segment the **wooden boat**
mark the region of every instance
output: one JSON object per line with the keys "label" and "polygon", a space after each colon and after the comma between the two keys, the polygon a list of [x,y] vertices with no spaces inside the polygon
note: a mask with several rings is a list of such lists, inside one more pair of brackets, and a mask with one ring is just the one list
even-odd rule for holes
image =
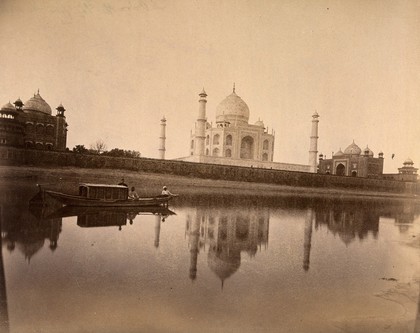
{"label": "wooden boat", "polygon": [[66,206],[89,207],[155,207],[162,206],[166,207],[173,196],[167,195],[159,195],[152,197],[141,197],[137,199],[128,199],[128,187],[119,185],[93,184],[89,183],[79,184],[79,195],[75,195],[63,193],[51,190],[42,190],[38,196],[43,202],[48,196],[57,200]]}

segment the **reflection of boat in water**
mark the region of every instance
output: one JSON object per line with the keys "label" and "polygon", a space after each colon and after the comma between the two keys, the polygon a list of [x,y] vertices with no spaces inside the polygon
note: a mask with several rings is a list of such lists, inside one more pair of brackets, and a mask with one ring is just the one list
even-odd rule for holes
{"label": "reflection of boat in water", "polygon": [[169,201],[174,196],[168,195],[160,195],[148,197],[140,197],[137,199],[128,199],[128,187],[119,185],[89,184],[79,184],[79,195],[74,195],[40,188],[40,192],[35,197],[31,199],[31,202],[44,202],[49,197],[57,200],[62,204],[66,206],[85,207],[148,207],[167,206]]}
{"label": "reflection of boat in water", "polygon": [[32,214],[42,220],[49,220],[60,219],[66,217],[70,217],[77,216],[77,225],[81,227],[97,227],[116,226],[120,227],[127,224],[127,219],[131,225],[135,218],[140,215],[152,215],[160,217],[163,222],[169,216],[176,215],[174,212],[163,206],[150,207],[85,207],[65,206],[52,211],[50,207],[31,206],[31,210]]}
{"label": "reflection of boat in water", "polygon": [[77,216],[96,215],[117,214],[121,214],[129,216],[144,215],[160,215],[164,216],[175,215],[174,212],[165,207],[107,207],[83,207],[65,206],[45,216],[46,219],[53,218]]}
{"label": "reflection of boat in water", "polygon": [[[149,208],[145,207],[141,207],[140,209],[103,209],[84,209],[76,211],[73,210],[72,216],[77,212],[77,225],[84,228],[99,227],[116,226],[120,227],[127,224],[127,219],[131,225],[137,216],[152,215],[158,216],[163,222],[169,215],[175,215],[174,212],[164,207]],[[63,207],[66,208],[76,208],[74,207]]]}

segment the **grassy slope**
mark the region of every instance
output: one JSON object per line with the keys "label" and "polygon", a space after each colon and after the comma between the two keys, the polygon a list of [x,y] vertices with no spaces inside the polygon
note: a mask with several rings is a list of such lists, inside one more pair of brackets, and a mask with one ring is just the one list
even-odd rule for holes
{"label": "grassy slope", "polygon": [[287,186],[245,182],[215,180],[194,178],[165,174],[159,174],[136,172],[124,170],[72,168],[68,167],[56,168],[25,167],[7,166],[0,166],[0,182],[15,181],[45,184],[61,184],[61,187],[68,188],[72,187],[81,182],[89,182],[111,184],[117,184],[122,177],[129,186],[135,186],[138,192],[144,194],[160,193],[162,186],[167,185],[172,193],[186,193],[190,194],[217,193],[223,192],[223,194],[235,193],[260,196],[267,195],[331,196],[336,197],[365,197],[366,199],[371,197],[396,198],[406,198],[411,196],[378,192],[358,191],[342,189],[293,187]]}

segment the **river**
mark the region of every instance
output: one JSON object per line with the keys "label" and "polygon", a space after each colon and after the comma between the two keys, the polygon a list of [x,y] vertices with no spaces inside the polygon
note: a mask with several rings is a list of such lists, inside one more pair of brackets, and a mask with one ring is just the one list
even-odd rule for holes
{"label": "river", "polygon": [[289,197],[273,197],[213,195],[187,195],[176,198],[170,207],[171,212],[124,212],[116,211],[45,213],[27,207],[33,186],[29,180],[28,185],[9,183],[0,196],[2,243],[1,316],[2,332],[304,332],[419,332],[420,234],[420,207],[411,201],[342,200]]}

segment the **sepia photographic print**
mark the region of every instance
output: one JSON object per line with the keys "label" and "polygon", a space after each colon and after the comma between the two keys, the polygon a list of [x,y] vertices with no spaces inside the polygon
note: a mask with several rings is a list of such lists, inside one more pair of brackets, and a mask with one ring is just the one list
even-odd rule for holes
{"label": "sepia photographic print", "polygon": [[0,0],[0,333],[147,332],[266,333],[420,333],[420,121],[420,1],[413,0]]}

